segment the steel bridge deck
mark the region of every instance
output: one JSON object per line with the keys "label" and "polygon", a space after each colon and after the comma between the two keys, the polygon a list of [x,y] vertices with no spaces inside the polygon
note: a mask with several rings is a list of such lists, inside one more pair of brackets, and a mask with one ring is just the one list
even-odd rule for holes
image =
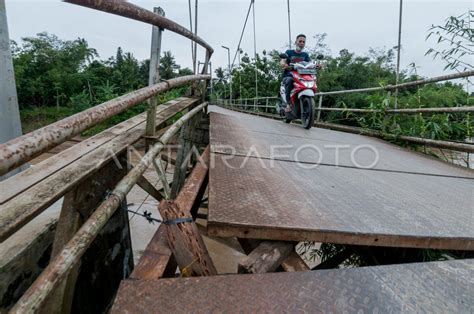
{"label": "steel bridge deck", "polygon": [[304,312],[315,313],[364,313],[407,312],[466,313],[472,311],[474,284],[472,280],[474,273],[474,260],[459,260],[453,261],[329,270],[322,270],[310,272],[276,273],[149,280],[122,280],[119,292],[111,313],[217,313],[252,313],[256,312],[275,313],[283,312],[288,313]]}
{"label": "steel bridge deck", "polygon": [[[381,140],[363,136],[321,129],[305,130],[298,126],[230,111],[220,108],[212,108],[210,130],[211,152],[208,233],[212,235],[278,240],[330,242],[345,244],[474,250],[474,172],[391,144]],[[335,151],[335,144],[340,147],[338,157]]]}

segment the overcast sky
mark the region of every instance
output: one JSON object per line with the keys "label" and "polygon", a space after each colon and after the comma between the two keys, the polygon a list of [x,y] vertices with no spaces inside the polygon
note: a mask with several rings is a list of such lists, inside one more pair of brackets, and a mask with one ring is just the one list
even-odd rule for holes
{"label": "overcast sky", "polygon": [[[132,52],[138,60],[149,58],[151,30],[150,25],[71,4],[50,0],[46,1],[6,0],[10,38],[19,42],[22,37],[34,36],[38,32],[46,31],[65,39],[85,38],[91,46],[97,49],[103,60],[115,54],[117,47],[121,46],[124,51]],[[292,36],[298,33],[307,33],[307,45],[311,46],[315,43],[311,36],[317,33],[327,33],[327,43],[333,55],[345,48],[360,55],[365,55],[370,48],[391,48],[397,44],[399,0],[360,1],[352,0],[290,0]],[[432,24],[442,24],[449,15],[459,15],[473,8],[474,0],[456,1],[403,0],[402,46],[401,66],[404,70],[413,61],[418,67],[418,73],[425,76],[435,76],[449,73],[443,70],[444,62],[424,55],[429,48],[436,45],[434,41],[427,42],[425,38],[428,30]],[[198,34],[214,48],[215,52],[212,58],[213,70],[218,66],[227,66],[227,52],[220,45],[229,46],[233,55],[237,46],[250,0],[199,0]],[[283,50],[288,43],[287,0],[255,0],[257,51],[276,49]],[[165,11],[167,17],[189,29],[188,0],[162,0],[160,1],[131,1],[152,11],[153,6],[160,5]],[[179,65],[191,67],[191,50],[189,40],[167,30],[163,36],[163,51],[171,50]],[[250,16],[242,45],[245,52],[253,55],[253,37],[252,14]],[[198,53],[198,58],[202,61],[205,51],[201,48]]]}

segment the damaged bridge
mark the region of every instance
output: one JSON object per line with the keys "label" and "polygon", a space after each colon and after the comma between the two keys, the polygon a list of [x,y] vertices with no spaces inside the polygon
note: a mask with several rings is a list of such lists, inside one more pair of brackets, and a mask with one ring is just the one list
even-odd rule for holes
{"label": "damaged bridge", "polygon": [[[152,57],[149,86],[111,100],[0,145],[0,176],[25,165],[39,157],[32,166],[0,182],[0,312],[29,313],[109,312],[115,313],[196,312],[439,312],[463,313],[472,311],[474,283],[474,171],[386,141],[381,133],[321,122],[320,112],[331,109],[321,107],[321,92],[315,126],[307,131],[297,124],[285,124],[276,117],[269,98],[248,103],[208,99],[209,63],[213,50],[202,38],[159,14],[151,12],[125,1],[67,0],[72,3],[151,24],[157,41],[164,29],[188,38],[207,50],[202,73],[160,81],[156,56]],[[91,137],[73,141],[82,132],[144,101],[149,102],[148,110]],[[401,137],[402,141],[473,153],[474,144]],[[464,252],[466,258],[429,261],[408,258],[409,253],[449,251]],[[315,248],[321,245],[331,245],[338,250],[331,256],[314,264],[302,248]],[[136,249],[132,231],[134,214],[152,224],[135,226],[138,231],[151,230],[143,249]],[[459,77],[474,76],[472,71],[459,74],[380,88],[386,91]],[[186,95],[158,105],[157,95],[174,88],[187,87]],[[461,114],[474,111],[473,107],[460,108],[424,108],[420,114],[455,111]],[[213,250],[212,240],[239,253],[229,256]],[[365,267],[346,267],[345,261],[363,255]],[[137,186],[146,196],[138,206],[130,201]],[[235,259],[235,268],[224,270],[219,266],[219,259]],[[411,114],[415,112],[399,109],[385,114]],[[57,219],[47,216],[53,208],[57,209]],[[145,201],[151,199],[151,209],[143,211]]]}

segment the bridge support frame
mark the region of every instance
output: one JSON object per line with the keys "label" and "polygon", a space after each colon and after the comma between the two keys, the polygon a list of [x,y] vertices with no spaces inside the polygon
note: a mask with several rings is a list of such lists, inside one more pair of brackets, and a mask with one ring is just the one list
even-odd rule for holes
{"label": "bridge support frame", "polygon": [[177,197],[179,191],[185,182],[188,162],[194,163],[196,159],[196,145],[201,144],[206,144],[206,138],[200,134],[207,130],[201,130],[199,125],[205,117],[201,112],[201,114],[197,114],[182,126],[178,142],[178,149],[176,159],[172,185],[171,189],[170,198],[173,199]]}
{"label": "bridge support frame", "polygon": [[[149,86],[156,84],[160,81],[160,75],[159,70],[161,50],[162,36],[164,29],[156,26],[152,26],[151,53],[149,71]],[[156,124],[156,114],[157,100],[156,95],[148,100],[149,106],[147,114],[146,131],[146,136],[145,140],[146,144],[146,150],[154,144],[153,140],[149,138],[155,136]],[[158,7],[154,7],[154,13],[164,17],[165,13],[162,8]]]}
{"label": "bridge support frame", "polygon": [[[110,220],[92,244],[88,251],[78,263],[72,269],[63,281],[49,297],[43,308],[45,312],[60,313],[69,313],[75,304],[94,312],[101,312],[106,310],[109,304],[113,299],[121,279],[129,275],[133,268],[133,260],[127,208],[125,199],[119,209]],[[123,152],[91,176],[78,185],[64,196],[64,200],[53,242],[51,259],[61,252],[64,247],[107,195],[127,173],[128,167],[127,153]]]}
{"label": "bridge support frame", "polygon": [[294,249],[295,243],[291,242],[277,241],[267,241],[255,239],[237,238],[238,241],[244,253],[249,255],[239,262],[239,273],[263,273],[277,270],[289,272],[302,271],[306,271],[310,270],[307,265]]}

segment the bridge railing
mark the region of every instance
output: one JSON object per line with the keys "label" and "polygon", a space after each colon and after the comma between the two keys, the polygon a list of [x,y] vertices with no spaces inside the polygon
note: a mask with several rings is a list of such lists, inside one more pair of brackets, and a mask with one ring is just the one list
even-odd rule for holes
{"label": "bridge railing", "polygon": [[[444,148],[463,152],[474,153],[474,144],[467,142],[458,142],[434,140],[416,137],[385,134],[376,130],[370,130],[331,123],[321,122],[321,112],[326,111],[362,113],[406,114],[421,114],[454,113],[469,113],[474,112],[474,106],[446,107],[422,108],[394,109],[385,109],[381,110],[366,108],[335,108],[322,106],[323,97],[331,95],[338,95],[354,93],[361,93],[383,91],[391,92],[400,89],[428,84],[431,83],[474,76],[474,71],[466,71],[464,72],[441,76],[394,85],[369,88],[326,92],[319,92],[314,95],[319,98],[315,110],[317,114],[315,126],[324,127],[343,131],[369,135],[378,137],[395,138],[414,143],[421,144],[433,147]],[[225,100],[218,100],[219,103],[229,108],[246,111],[261,112],[265,114],[271,113],[276,114],[278,111],[278,105],[280,101],[278,97],[260,97],[256,98]]]}
{"label": "bridge railing", "polygon": [[[318,92],[314,95],[319,98],[318,107],[315,108],[316,111],[340,111],[366,113],[378,112],[378,110],[370,109],[335,108],[329,107],[322,107],[322,100],[324,96],[371,92],[384,91],[391,92],[400,89],[428,84],[431,83],[474,76],[474,71],[466,71],[464,72],[441,76],[394,85],[390,85],[377,87],[357,89],[325,92]],[[272,109],[276,108],[272,104],[278,102],[280,98],[278,97],[256,97],[252,98],[233,99],[232,102],[225,100],[228,103],[234,106],[249,108],[261,108]],[[393,114],[398,113],[410,114],[411,113],[432,113],[455,112],[474,112],[474,106],[466,106],[464,107],[457,107],[439,108],[441,107],[429,108],[403,109],[393,109],[381,110],[385,113],[389,113]]]}
{"label": "bridge railing", "polygon": [[122,203],[125,201],[126,196],[142,175],[153,163],[158,154],[162,151],[173,136],[180,130],[181,126],[207,107],[207,103],[203,103],[184,115],[167,130],[125,177],[122,178],[113,190],[109,194],[107,198],[101,202],[99,206],[75,234],[72,238],[55,257],[15,305],[12,309],[12,312],[29,313],[41,308],[51,294],[58,288],[62,281],[66,279],[69,273],[78,262],[96,237]]}
{"label": "bridge railing", "polygon": [[11,140],[0,145],[0,175],[1,175],[27,162],[38,155],[58,145],[92,127],[130,108],[139,103],[168,90],[191,82],[210,79],[210,75],[190,75],[169,80],[131,92],[56,122],[34,131]]}
{"label": "bridge railing", "polygon": [[[206,107],[208,103],[202,103],[187,113],[165,131],[161,137],[155,136],[147,152],[133,168],[117,168],[112,160],[129,157],[126,145],[133,144],[145,132],[143,127],[136,127],[142,120],[133,118],[125,122],[132,126],[129,131],[123,131],[120,127],[113,131],[124,133],[113,134],[121,139],[104,143],[104,148],[91,151],[92,158],[84,160],[73,155],[66,171],[58,166],[46,179],[41,177],[47,172],[41,166],[28,169],[28,176],[34,177],[35,186],[16,189],[21,193],[9,199],[3,194],[0,198],[0,217],[8,217],[0,222],[0,244],[6,240],[32,219],[61,197],[65,196],[58,224],[56,230],[66,230],[67,238],[61,240],[61,234],[56,234],[50,261],[48,265],[13,307],[12,312],[32,312],[54,308],[55,299],[67,303],[65,282],[74,288],[76,278],[71,277],[83,256],[104,227],[121,206],[126,206],[125,200],[132,187],[140,180],[146,180],[143,176],[146,169],[155,164],[155,159],[172,137],[176,135],[182,126],[192,119],[196,119]],[[213,48],[202,39],[185,28],[164,17],[125,1],[111,0],[68,0],[67,2],[119,15],[169,30],[192,40],[206,49],[206,57],[202,74],[180,77],[164,81],[126,94],[0,145],[0,175],[5,173],[27,162],[36,156],[61,143],[137,104],[172,88],[201,81],[208,82],[212,76],[206,74]],[[175,113],[188,108],[192,102],[185,105],[171,105],[162,110],[157,115],[148,113],[146,123],[160,116],[162,123]],[[76,228],[71,219],[73,211],[76,216],[79,207],[91,215],[84,218],[84,223]],[[121,220],[120,233],[129,232],[127,211],[121,208],[126,218]],[[20,173],[8,179],[10,183],[16,181],[16,176],[25,176]],[[37,205],[33,200],[41,198],[41,205]],[[67,185],[52,186],[51,182]],[[15,222],[10,225],[6,220]],[[105,135],[103,141],[109,141]],[[114,157],[108,156],[113,151]],[[19,218],[17,212],[22,212]],[[165,176],[159,173],[160,178]]]}
{"label": "bridge railing", "polygon": [[[141,102],[169,89],[197,80],[210,80],[210,76],[189,76],[175,79],[144,88],[114,99],[45,127],[14,139],[6,143],[0,144],[0,175],[25,163],[41,153],[59,144],[89,128]],[[213,51],[212,47],[202,39],[178,24],[164,17],[125,1],[109,0],[65,0],[67,2],[118,15],[167,29],[190,39],[199,44],[206,49],[206,60],[201,74],[207,73],[209,61]]]}

